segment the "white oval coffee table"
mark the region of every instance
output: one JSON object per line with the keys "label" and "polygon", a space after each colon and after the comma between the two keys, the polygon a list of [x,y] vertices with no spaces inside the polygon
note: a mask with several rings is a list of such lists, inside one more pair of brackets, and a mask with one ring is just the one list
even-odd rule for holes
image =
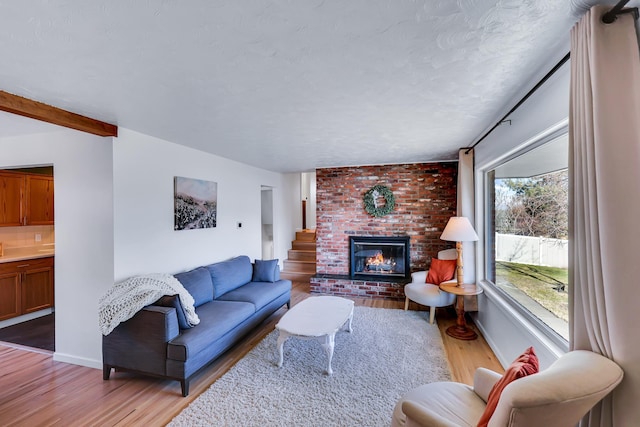
{"label": "white oval coffee table", "polygon": [[283,367],[283,350],[284,342],[291,336],[306,339],[319,339],[328,357],[327,374],[331,375],[333,373],[331,365],[335,344],[335,335],[344,324],[348,322],[347,331],[352,333],[352,322],[354,306],[354,302],[344,298],[333,296],[318,296],[307,298],[294,306],[288,311],[283,316],[275,327],[279,332],[277,343],[279,358],[278,366]]}

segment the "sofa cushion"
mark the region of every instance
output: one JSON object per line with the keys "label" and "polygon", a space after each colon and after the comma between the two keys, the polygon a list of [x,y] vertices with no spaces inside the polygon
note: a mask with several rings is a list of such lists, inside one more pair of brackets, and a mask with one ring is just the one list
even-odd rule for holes
{"label": "sofa cushion", "polygon": [[248,302],[254,304],[257,311],[261,309],[279,296],[290,291],[292,286],[291,281],[287,280],[280,280],[272,283],[258,282],[251,282],[234,290],[227,293],[219,298],[218,300],[230,301],[239,301]]}
{"label": "sofa cushion", "polygon": [[[475,426],[476,422],[484,410],[485,404],[469,385],[455,382],[433,382],[415,388],[405,393],[397,403],[392,415],[391,427],[407,426],[407,418],[402,406],[407,402],[423,407],[425,412],[431,415],[436,414],[438,420],[447,424],[435,424],[441,425]],[[419,420],[426,423],[434,419],[430,416],[425,416],[426,420]],[[455,424],[447,421],[455,419]]]}
{"label": "sofa cushion", "polygon": [[255,313],[255,307],[252,303],[233,301],[220,301],[216,300],[200,306],[196,311],[201,321],[200,324],[190,329],[182,330],[180,335],[170,341],[167,346],[167,357],[174,360],[185,361],[203,351],[216,351],[215,342],[249,318]]}
{"label": "sofa cushion", "polygon": [[172,307],[176,309],[178,324],[180,329],[188,329],[193,326],[188,322],[187,318],[186,313],[179,298],[179,294],[175,294],[170,296],[166,295],[157,300],[153,305],[165,307]]}
{"label": "sofa cushion", "polygon": [[256,258],[253,268],[253,273],[252,282],[274,282],[279,280],[279,270],[278,259],[268,260],[257,260]]}
{"label": "sofa cushion", "polygon": [[207,268],[203,267],[198,267],[196,269],[174,275],[178,280],[192,296],[194,299],[194,306],[198,307],[205,303],[213,300],[214,296],[214,291],[211,276]]}
{"label": "sofa cushion", "polygon": [[251,281],[253,273],[253,268],[249,257],[245,256],[240,256],[229,260],[212,264],[206,267],[209,271],[214,290],[214,298],[217,298]]}

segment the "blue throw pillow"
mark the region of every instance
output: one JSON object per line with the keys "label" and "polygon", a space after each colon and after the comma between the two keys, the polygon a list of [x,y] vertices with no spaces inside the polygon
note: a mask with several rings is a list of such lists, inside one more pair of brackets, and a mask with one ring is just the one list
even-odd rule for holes
{"label": "blue throw pillow", "polygon": [[181,329],[188,329],[192,327],[187,320],[186,313],[182,305],[178,294],[174,295],[166,295],[162,297],[153,304],[154,305],[166,307],[172,307],[176,309],[177,317],[180,330]]}
{"label": "blue throw pillow", "polygon": [[272,260],[255,260],[253,271],[253,276],[252,281],[257,282],[274,282],[279,280],[280,272],[279,273],[278,259],[274,259]]}
{"label": "blue throw pillow", "polygon": [[195,269],[187,272],[176,274],[174,276],[194,298],[194,306],[197,307],[205,303],[213,300],[214,295],[214,291],[211,277],[207,268],[203,267],[199,267]]}

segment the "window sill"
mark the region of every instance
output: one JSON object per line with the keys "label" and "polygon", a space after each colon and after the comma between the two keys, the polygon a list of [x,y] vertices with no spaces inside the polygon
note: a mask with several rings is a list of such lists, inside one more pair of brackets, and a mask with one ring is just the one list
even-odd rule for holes
{"label": "window sill", "polygon": [[484,291],[483,296],[487,298],[510,319],[515,327],[525,333],[533,336],[548,349],[548,351],[558,357],[569,351],[569,343],[551,329],[522,308],[515,305],[508,299],[490,282],[483,280],[479,282]]}

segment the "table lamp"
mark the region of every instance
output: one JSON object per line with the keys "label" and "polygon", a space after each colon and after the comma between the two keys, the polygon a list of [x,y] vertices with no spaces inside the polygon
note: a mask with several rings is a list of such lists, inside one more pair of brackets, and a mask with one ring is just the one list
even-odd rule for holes
{"label": "table lamp", "polygon": [[448,222],[440,238],[441,240],[452,241],[456,241],[457,261],[457,286],[462,286],[464,280],[463,271],[462,248],[462,242],[469,241],[477,241],[478,237],[469,220],[465,217],[451,217]]}

